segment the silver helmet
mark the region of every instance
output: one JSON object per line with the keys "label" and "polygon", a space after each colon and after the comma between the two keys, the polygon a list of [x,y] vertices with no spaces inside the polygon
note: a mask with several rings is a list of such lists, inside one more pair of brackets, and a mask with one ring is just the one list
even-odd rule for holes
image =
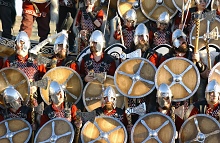
{"label": "silver helmet", "polygon": [[215,100],[219,100],[220,96],[220,84],[214,79],[212,80],[207,84],[205,93],[206,93],[205,97],[208,103],[209,102],[211,101],[210,97],[210,93],[212,93],[213,91],[214,95],[212,95],[216,97],[213,97],[217,99]]}
{"label": "silver helmet", "polygon": [[97,0],[84,0],[85,5],[87,6],[87,1],[90,5],[94,5]]}
{"label": "silver helmet", "polygon": [[205,0],[200,1],[202,0],[195,0],[195,3],[198,4],[202,3],[203,2],[207,3],[209,1]]}
{"label": "silver helmet", "polygon": [[124,18],[125,18],[125,25],[127,21],[134,21],[133,26],[135,26],[137,21],[137,15],[135,10],[133,9],[129,9],[131,10],[127,11]]}
{"label": "silver helmet", "polygon": [[54,45],[54,52],[56,55],[59,51],[59,47],[58,46],[59,44],[63,44],[63,49],[66,49],[67,54],[68,52],[68,34],[66,33],[64,34],[63,34],[60,36],[56,38]]}
{"label": "silver helmet", "polygon": [[96,51],[98,52],[102,52],[102,51],[105,46],[105,40],[104,36],[102,32],[98,30],[95,30],[91,35],[89,40],[90,42],[90,47],[94,41],[95,42],[97,43],[96,47]]}
{"label": "silver helmet", "polygon": [[167,24],[167,28],[168,26],[170,21],[170,17],[169,13],[165,11],[166,12],[161,13],[157,20],[157,26],[159,29],[160,25],[161,24]]}
{"label": "silver helmet", "polygon": [[54,81],[53,80],[50,84],[49,89],[49,94],[50,98],[54,104],[58,105],[62,103],[63,103],[65,94],[64,93],[63,89],[62,88],[58,82]]}
{"label": "silver helmet", "polygon": [[139,41],[138,38],[138,36],[142,35],[144,38],[144,40],[148,42],[149,40],[149,35],[147,27],[142,23],[140,24],[136,27],[133,40],[134,40],[134,44],[137,45]]}
{"label": "silver helmet", "polygon": [[171,91],[168,85],[163,83],[159,86],[157,93],[157,102],[160,106],[161,107],[163,108],[168,101],[169,103],[167,104],[171,104],[172,95],[173,96]]}
{"label": "silver helmet", "polygon": [[179,29],[177,29],[173,32],[172,37],[172,42],[174,47],[179,48],[179,46],[183,43],[178,39],[182,37],[186,42],[187,37],[185,33],[181,30]]}
{"label": "silver helmet", "polygon": [[[29,50],[31,45],[30,40],[26,32],[24,31],[20,31],[16,37],[15,42],[16,45],[15,46],[17,45],[21,47],[22,45],[22,51],[20,52],[24,53],[23,56],[25,56],[28,54],[28,50]],[[25,44],[21,45],[21,42]],[[24,55],[25,53],[26,55]]]}
{"label": "silver helmet", "polygon": [[6,88],[3,93],[3,97],[4,103],[6,106],[6,107],[11,108],[13,108],[17,110],[21,107],[21,101],[23,101],[23,99],[20,93],[15,89],[14,88],[13,86],[10,86]]}
{"label": "silver helmet", "polygon": [[114,109],[116,106],[116,102],[117,100],[115,90],[114,91],[113,87],[109,86],[103,91],[103,104],[106,104],[108,102],[112,102],[113,104]]}

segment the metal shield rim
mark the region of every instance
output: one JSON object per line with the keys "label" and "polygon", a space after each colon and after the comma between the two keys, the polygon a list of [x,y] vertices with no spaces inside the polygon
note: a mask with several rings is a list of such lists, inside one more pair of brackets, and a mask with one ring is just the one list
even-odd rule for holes
{"label": "metal shield rim", "polygon": [[[127,131],[127,130],[122,122],[116,118],[109,116],[104,115],[100,116],[96,116],[95,119],[96,122],[96,119],[103,118],[108,118],[116,121],[120,124],[124,131],[125,136],[124,139],[124,143],[126,143],[128,138]],[[83,143],[85,143],[83,139],[83,132],[86,127],[89,123],[90,123],[94,124],[92,122],[88,121],[83,125],[83,126],[81,130],[80,137],[80,138],[82,142]]]}
{"label": "metal shield rim", "polygon": [[28,136],[26,140],[27,143],[31,137],[32,133],[32,127],[28,121],[22,118],[8,118],[10,119],[6,119],[0,122],[0,124],[5,123],[3,122],[7,122],[11,120],[20,120],[26,123],[26,124],[29,128],[30,131]]}
{"label": "metal shield rim", "polygon": [[[55,70],[61,68],[69,70],[73,72],[78,78],[80,82],[80,84],[82,88],[80,92],[80,94],[76,101],[75,100],[75,104],[77,104],[81,98],[83,90],[83,84],[82,80],[80,76],[76,71],[71,68],[63,66],[59,66],[51,69],[47,72],[46,72],[42,78],[42,79],[47,77],[47,73],[53,72]],[[40,88],[40,95],[45,103],[48,105],[49,105],[51,104],[47,104],[47,100],[43,97],[45,96],[41,96],[43,95],[42,92],[42,88]]]}
{"label": "metal shield rim", "polygon": [[161,44],[157,46],[152,49],[156,51],[159,49],[163,47],[168,48],[166,49],[171,49],[173,47],[171,45],[167,44]]}
{"label": "metal shield rim", "polygon": [[123,64],[125,62],[127,62],[131,60],[143,60],[151,65],[155,71],[156,73],[157,69],[153,63],[151,63],[148,59],[140,58],[130,58],[132,59],[128,59],[123,62],[119,65],[115,71],[114,78],[114,83],[117,89],[120,93],[121,94],[127,97],[132,98],[139,98],[144,97],[150,94],[155,88],[155,80],[154,83],[153,87],[149,90],[147,94],[145,94],[138,96],[130,96],[126,94],[124,94],[118,86],[116,82],[116,75],[118,74],[116,74]]}
{"label": "metal shield rim", "polygon": [[[155,22],[158,20],[156,19],[154,19],[148,16],[145,12],[141,2],[139,3],[140,5],[141,11],[144,15],[146,17],[151,20]],[[178,11],[177,8],[174,13],[172,14],[174,15],[170,15],[170,19],[171,19],[175,16]],[[172,3],[173,3],[173,2],[172,1]]]}
{"label": "metal shield rim", "polygon": [[[92,82],[88,82],[85,86],[83,90],[82,98],[83,102],[83,103],[85,107],[88,112],[92,112],[91,111],[88,107],[85,100],[86,90],[84,90],[88,88],[88,87],[91,83]],[[114,82],[114,77],[110,75],[105,76],[112,79],[113,79],[113,84]],[[125,105],[123,103],[122,107],[119,108],[123,109]],[[116,89],[117,89],[117,88],[116,87]],[[120,93],[120,92],[119,91],[119,93]]]}
{"label": "metal shield rim", "polygon": [[75,132],[73,126],[69,121],[64,118],[55,118],[51,120],[50,120],[47,122],[41,127],[40,128],[35,136],[34,141],[34,143],[38,143],[36,141],[39,134],[42,129],[48,124],[54,121],[59,120],[65,121],[70,127],[70,128],[72,132],[71,139],[70,137],[71,143],[73,141]]}
{"label": "metal shield rim", "polygon": [[[191,64],[194,68],[195,71],[197,75],[201,75],[200,74],[198,69],[193,62],[186,58],[180,57],[174,57],[170,58],[164,61],[158,68],[155,75],[155,84],[157,91],[158,89],[158,87],[157,82],[158,82],[157,78],[159,69],[161,69],[163,65],[164,65],[168,62],[172,60],[182,60],[186,61]],[[198,80],[195,88],[193,92],[188,96],[184,98],[177,100],[176,98],[175,100],[173,99],[171,100],[176,102],[180,101],[183,101],[188,99],[193,96],[199,87],[200,81],[200,76],[198,76]]]}
{"label": "metal shield rim", "polygon": [[[110,50],[115,47],[120,47],[122,50],[123,53],[123,50],[127,49],[125,46],[120,43],[115,43],[111,45],[104,49],[104,52],[110,55],[113,53],[109,53]],[[117,51],[115,51],[118,55],[119,53],[119,57],[120,59],[120,54],[122,54],[117,52]],[[115,58],[116,58],[116,57],[115,56]]]}
{"label": "metal shield rim", "polygon": [[195,115],[194,115],[185,120],[180,129],[178,137],[179,138],[179,142],[181,142],[181,135],[183,128],[188,122],[190,120],[196,117],[206,117],[214,121],[218,126],[220,129],[220,123],[213,117],[209,115],[205,114],[197,114]]}
{"label": "metal shield rim", "polygon": [[[172,1],[174,5],[177,9],[178,11],[182,12],[182,9],[177,6],[179,5],[177,5],[175,0],[172,0]],[[212,0],[208,0],[210,1],[206,4],[206,9],[208,7],[211,1]]]}
{"label": "metal shield rim", "polygon": [[[84,58],[84,52],[85,54],[85,55],[91,53],[90,50],[90,46],[85,47],[81,52],[80,52],[76,58],[76,62],[77,61],[81,63],[83,56]],[[87,51],[88,50],[90,51]],[[87,54],[87,52],[88,52],[88,53]]]}
{"label": "metal shield rim", "polygon": [[168,119],[170,122],[172,126],[174,131],[174,135],[172,139],[172,143],[173,142],[175,141],[176,129],[175,123],[173,121],[170,117],[160,112],[151,112],[153,113],[148,113],[138,119],[133,126],[131,132],[131,139],[132,143],[136,143],[134,142],[134,138],[132,134],[134,133],[134,130],[138,123],[143,119],[148,116],[155,115],[160,115]]}
{"label": "metal shield rim", "polygon": [[26,98],[26,102],[25,100],[24,103],[25,105],[28,100],[29,100],[30,96],[30,86],[31,88],[30,84],[29,79],[26,74],[22,71],[16,68],[12,67],[4,67],[6,68],[2,68],[0,71],[0,73],[5,71],[8,70],[14,70],[20,73],[21,75],[22,73],[22,76],[26,79],[28,87],[28,92],[27,90],[28,95],[27,100]]}

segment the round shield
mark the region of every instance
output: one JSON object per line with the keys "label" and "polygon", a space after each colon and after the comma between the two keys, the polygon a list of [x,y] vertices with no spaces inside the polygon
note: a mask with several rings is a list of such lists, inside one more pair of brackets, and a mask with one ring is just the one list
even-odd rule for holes
{"label": "round shield", "polygon": [[148,0],[141,0],[140,4],[142,13],[148,18],[153,21],[157,21],[158,18],[161,13],[165,12],[165,11],[169,13],[170,17],[171,20],[175,15],[177,12],[177,10],[172,1],[173,0],[154,0],[149,2]]}
{"label": "round shield", "polygon": [[211,70],[209,74],[208,81],[209,82],[214,79],[219,83],[220,83],[220,62],[218,62]]}
{"label": "round shield", "polygon": [[159,45],[152,49],[159,53],[163,55],[167,54],[172,47],[170,45],[166,44],[163,44]]}
{"label": "round shield", "polygon": [[[30,92],[30,85],[29,80],[25,73],[22,71],[15,68],[9,67],[8,68],[4,68],[0,70],[0,93],[1,95],[8,86],[13,86],[21,95],[24,101],[24,104],[26,104],[29,98]],[[2,96],[0,96],[0,103],[3,107],[4,105],[4,104]]]}
{"label": "round shield", "polygon": [[165,61],[159,66],[155,76],[155,83],[157,90],[159,86],[163,83],[167,84],[170,88],[173,95],[173,96],[172,100],[176,102],[177,101],[183,101],[191,97],[197,90],[199,86],[200,80],[200,74],[197,68],[193,63],[193,62],[185,58],[176,57],[172,58],[171,58]]}
{"label": "round shield", "polygon": [[80,66],[82,59],[82,58],[86,55],[91,53],[90,48],[90,46],[87,46],[86,48],[81,51],[81,53],[79,53],[78,57],[77,55],[76,61],[78,61]]}
{"label": "round shield", "polygon": [[119,59],[121,54],[123,51],[123,50],[127,49],[125,46],[119,43],[114,43],[116,44],[111,45],[107,48],[104,50],[104,52],[116,58],[117,59]]}
{"label": "round shield", "polygon": [[72,124],[70,122],[63,118],[56,118],[47,122],[40,128],[35,137],[34,143],[45,142],[63,143],[71,143],[73,141],[74,137],[74,130]]}
{"label": "round shield", "polygon": [[[217,31],[213,31],[215,27],[218,27],[219,30],[220,26],[220,19],[216,18],[215,19],[213,22],[211,22],[205,19],[202,19],[200,22],[199,39],[198,46],[199,44],[198,49],[199,49],[205,46],[205,43],[204,38],[210,35],[212,35],[211,37],[209,38],[215,37],[219,36]],[[196,25],[194,25],[190,33],[190,43],[193,45],[195,45],[196,31]],[[220,40],[210,39],[209,42],[209,44],[213,44],[220,45]],[[218,35],[214,36],[213,35],[217,34],[218,34]],[[211,33],[212,32],[214,33]]]}
{"label": "round shield", "polygon": [[[84,105],[88,112],[90,112],[99,107],[101,107],[102,93],[103,92],[102,85],[99,81],[96,80],[92,82],[88,82],[85,87],[83,93],[83,101]],[[111,76],[107,75],[107,77],[103,84],[104,88],[108,87],[109,86],[113,87],[115,90],[117,98],[117,101],[116,106],[119,108],[123,109],[124,105],[124,96],[120,95],[120,94],[117,90],[114,84],[114,78]]]}
{"label": "round shield", "polygon": [[[209,44],[209,50],[211,63],[211,67],[213,67],[215,59],[216,56],[219,55],[220,49],[220,47],[214,44]],[[208,66],[208,59],[206,47],[203,47],[200,49],[199,50],[200,57],[203,63]]]}
{"label": "round shield", "polygon": [[46,90],[42,88],[41,87],[40,91],[42,98],[47,105],[51,104],[51,102],[49,99],[49,86],[51,82],[51,81],[55,81],[59,83],[66,94],[67,100],[68,102],[72,102],[76,104],[79,100],[81,96],[83,87],[83,84],[81,78],[77,72],[72,69],[68,67],[59,66],[52,69],[45,73],[46,74],[42,77],[44,78],[48,78],[48,85]]}
{"label": "round shield", "polygon": [[29,140],[31,136],[32,132],[32,128],[29,122],[21,118],[9,118],[11,119],[4,120],[1,122],[0,123],[0,142],[3,143],[27,143]]}
{"label": "round shield", "polygon": [[143,143],[147,142],[151,142],[149,141],[150,139],[152,143],[154,139],[155,142],[168,143],[173,143],[175,139],[176,132],[176,128],[174,123],[170,117],[166,115],[159,112],[154,112],[156,113],[150,113],[145,115],[138,119],[132,128],[131,135],[131,139],[132,143],[143,142]]}
{"label": "round shield", "polygon": [[0,56],[3,57],[8,57],[13,54],[14,54],[15,50],[14,48],[15,42],[14,40],[9,39],[2,37],[0,37]]}
{"label": "round shield", "polygon": [[139,0],[123,0],[125,1],[118,0],[117,3],[118,12],[121,18],[124,19],[124,17],[128,10],[129,11],[130,9],[134,9],[136,11],[137,17],[137,23],[135,24],[143,23],[147,23],[145,22],[149,21],[144,15],[141,10],[140,5],[140,4]]}
{"label": "round shield", "polygon": [[120,64],[116,70],[114,77],[114,82],[117,89],[121,94],[127,97],[134,98],[140,98],[145,96],[149,94],[154,90],[155,86],[154,81],[154,77],[156,72],[156,68],[149,60],[142,58],[134,58],[126,60]]}
{"label": "round shield", "polygon": [[126,143],[127,141],[127,131],[123,124],[117,119],[113,117],[107,116],[98,116],[100,117],[96,117],[94,122],[87,121],[84,125],[81,131],[81,139],[82,143],[94,142],[103,143],[109,142],[110,143]]}
{"label": "round shield", "polygon": [[182,124],[179,135],[179,141],[180,143],[191,142],[189,143],[193,142],[212,143],[219,143],[220,139],[220,125],[218,121],[214,118],[211,116],[204,114],[199,114],[192,116],[189,118]]}
{"label": "round shield", "polygon": [[[172,0],[172,1],[174,5],[178,10],[178,11],[182,12],[182,10],[183,0]],[[197,7],[196,6],[195,4],[196,4],[195,0],[191,0],[189,6],[189,8],[193,7]],[[189,1],[185,0],[184,2],[185,8],[184,9],[185,11],[188,6],[188,3],[187,2]],[[211,1],[212,0],[207,0],[209,1],[205,0],[207,1],[206,5],[206,9],[208,7]]]}

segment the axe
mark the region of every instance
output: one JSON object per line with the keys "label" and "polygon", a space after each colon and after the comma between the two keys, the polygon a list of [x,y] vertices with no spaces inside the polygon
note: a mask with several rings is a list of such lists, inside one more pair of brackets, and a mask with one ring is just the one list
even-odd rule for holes
{"label": "axe", "polygon": [[30,82],[30,86],[34,86],[42,88],[46,90],[48,85],[48,78],[43,78],[43,79],[36,81],[34,81]]}
{"label": "axe", "polygon": [[105,72],[98,73],[94,73],[94,71],[91,71],[87,74],[90,76],[92,76],[99,81],[99,82],[103,84],[106,79],[107,73]]}
{"label": "axe", "polygon": [[124,60],[137,57],[141,57],[142,51],[141,53],[141,49],[138,49],[134,51],[128,54],[127,54],[123,52],[121,53],[120,57],[123,61]]}
{"label": "axe", "polygon": [[146,114],[146,106],[145,102],[141,104],[136,107],[131,108],[133,107],[128,107],[125,111],[125,113],[129,115],[129,114],[134,113],[139,115],[142,116]]}

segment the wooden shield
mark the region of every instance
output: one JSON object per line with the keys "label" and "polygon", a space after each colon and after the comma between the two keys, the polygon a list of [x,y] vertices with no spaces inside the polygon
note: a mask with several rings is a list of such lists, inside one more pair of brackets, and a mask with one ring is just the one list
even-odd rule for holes
{"label": "wooden shield", "polygon": [[[178,11],[182,12],[182,8],[183,0],[172,0],[172,1],[174,5],[178,10]],[[196,7],[195,2],[195,0],[191,0],[189,8],[194,7]],[[206,3],[206,7],[208,7],[211,1],[212,0],[208,0],[207,5]],[[188,0],[184,0],[184,1],[185,7]],[[186,8],[185,9],[186,11]]]}
{"label": "wooden shield", "polygon": [[77,57],[76,59],[79,63],[80,66],[82,59],[85,55],[86,55],[91,53],[90,48],[88,45],[87,47],[83,49]]}
{"label": "wooden shield", "polygon": [[172,143],[175,141],[176,129],[175,125],[171,118],[168,116],[159,112],[154,112],[156,113],[150,113],[143,116],[137,120],[132,129],[131,134],[131,139],[132,143],[138,143],[142,142],[143,143],[147,142],[152,143],[156,142],[167,143]]}
{"label": "wooden shield", "polygon": [[159,66],[155,76],[155,83],[157,90],[159,86],[159,85],[163,83],[167,84],[170,88],[172,92],[173,96],[172,100],[175,101],[183,101],[191,97],[197,90],[199,86],[200,80],[200,74],[196,66],[189,60],[185,58],[173,57],[175,58],[171,58],[165,61]]}
{"label": "wooden shield", "polygon": [[104,50],[104,52],[112,56],[117,59],[119,59],[121,54],[123,51],[123,50],[127,49],[125,46],[120,43],[116,43],[112,45],[111,45],[107,48]]}
{"label": "wooden shield", "polygon": [[212,0],[211,5],[211,10],[214,10],[212,9],[216,10],[217,8],[217,1],[219,0]]}
{"label": "wooden shield", "polygon": [[[220,19],[216,18],[215,18],[214,22],[209,22],[208,20],[204,19],[203,18],[200,22],[199,38],[198,47],[199,49],[205,46],[204,35],[205,34],[210,32],[217,26],[219,30],[220,28]],[[190,44],[195,45],[196,28],[196,25],[194,25],[190,33]],[[212,38],[209,42],[209,44],[217,44],[215,45],[220,46],[220,40],[213,40]]]}
{"label": "wooden shield", "polygon": [[0,36],[0,56],[3,57],[7,57],[15,53],[15,47],[14,49],[15,41],[14,40],[8,39]]}
{"label": "wooden shield", "polygon": [[63,118],[56,118],[54,119],[49,121],[42,126],[37,133],[34,140],[34,143],[45,142],[63,143],[71,143],[73,141],[74,137],[74,130],[72,124],[70,122]]}
{"label": "wooden shield", "polygon": [[81,78],[77,72],[72,69],[68,67],[58,66],[60,67],[56,67],[48,71],[43,77],[44,78],[48,78],[48,85],[46,90],[42,88],[41,87],[40,91],[42,98],[47,105],[51,104],[49,100],[49,86],[51,82],[52,81],[56,81],[59,83],[66,94],[68,103],[69,102],[72,102],[76,104],[80,99],[82,92],[83,88],[83,84]]}
{"label": "wooden shield", "polygon": [[108,116],[98,116],[100,117],[96,117],[94,122],[87,121],[84,125],[81,131],[81,139],[82,143],[94,142],[101,143],[107,143],[105,142],[114,143],[126,143],[127,141],[127,131],[123,124],[118,120],[112,117]]}
{"label": "wooden shield", "polygon": [[151,1],[147,0],[141,0],[140,3],[142,13],[148,18],[153,21],[157,21],[158,18],[161,13],[165,12],[165,11],[169,13],[170,17],[171,20],[175,15],[177,12],[177,10],[172,1],[173,0],[155,0]]}
{"label": "wooden shield", "polygon": [[[13,86],[21,95],[24,101],[24,104],[26,104],[29,99],[30,91],[30,85],[29,80],[25,73],[22,71],[18,69],[10,67],[6,68],[4,68],[0,70],[0,93],[1,95],[8,86]],[[4,97],[0,96],[0,105],[4,106],[3,98]]]}
{"label": "wooden shield", "polygon": [[[103,91],[102,86],[102,84],[98,81],[96,80],[92,82],[88,82],[85,87],[83,93],[83,101],[84,105],[88,112],[90,112],[99,107],[101,107],[101,103],[102,97],[101,95]],[[113,87],[115,90],[117,97],[117,101],[116,106],[119,108],[123,109],[124,105],[124,96],[121,95],[117,90],[117,89],[114,84],[114,78],[111,76],[107,75],[107,77],[103,84],[105,88],[109,86]]]}
{"label": "wooden shield", "polygon": [[142,58],[134,58],[126,60],[120,64],[116,70],[114,77],[114,82],[116,87],[121,94],[130,98],[140,98],[146,96],[152,92],[154,90],[155,86],[154,81],[154,77],[156,72],[156,68],[149,60]]}
{"label": "wooden shield", "polygon": [[181,127],[179,135],[179,142],[181,143],[190,142],[194,142],[213,143],[219,143],[220,139],[220,124],[216,119],[209,115],[203,114],[199,114],[192,116],[185,121]]}
{"label": "wooden shield", "polygon": [[[53,45],[49,44],[51,45],[46,45],[41,48],[40,51],[41,55],[48,58],[52,58],[54,56],[54,52],[53,47],[55,45]],[[36,43],[32,42],[31,44],[31,48],[32,48],[40,43]]]}
{"label": "wooden shield", "polygon": [[136,11],[137,17],[137,23],[135,24],[146,23],[148,21],[149,21],[147,17],[145,17],[141,10],[140,5],[140,4],[139,0],[123,0],[125,1],[118,0],[117,3],[118,12],[121,18],[124,19],[124,17],[127,11],[131,10],[129,9],[134,9]]}
{"label": "wooden shield", "polygon": [[209,82],[214,79],[219,83],[220,83],[220,62],[218,62],[211,70],[209,74],[208,81]]}
{"label": "wooden shield", "polygon": [[9,118],[11,119],[4,120],[1,122],[0,123],[0,142],[3,143],[27,143],[29,140],[31,136],[32,132],[32,128],[29,122],[21,118]]}

